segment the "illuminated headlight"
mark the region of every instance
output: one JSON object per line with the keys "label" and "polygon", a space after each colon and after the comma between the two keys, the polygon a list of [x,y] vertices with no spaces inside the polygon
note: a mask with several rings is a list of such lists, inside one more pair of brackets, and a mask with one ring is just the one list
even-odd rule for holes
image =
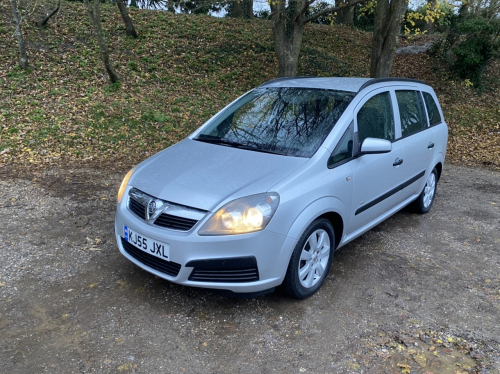
{"label": "illuminated headlight", "polygon": [[136,168],[132,168],[126,175],[123,180],[120,186],[118,193],[117,199],[119,204],[121,203],[122,198],[127,186],[130,179],[135,169]]}
{"label": "illuminated headlight", "polygon": [[242,198],[229,202],[216,212],[203,226],[198,233],[200,235],[227,235],[248,233],[263,230],[267,225],[273,216],[279,204],[279,195],[276,193],[263,193]]}

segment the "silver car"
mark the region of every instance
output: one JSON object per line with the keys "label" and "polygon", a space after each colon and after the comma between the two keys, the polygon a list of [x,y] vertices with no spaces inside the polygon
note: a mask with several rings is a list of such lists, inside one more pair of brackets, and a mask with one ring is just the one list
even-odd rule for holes
{"label": "silver car", "polygon": [[181,285],[223,290],[230,293],[259,295],[268,292],[280,285],[293,297],[306,298],[318,290],[327,276],[336,250],[411,203],[418,213],[427,213],[432,206],[445,158],[448,130],[436,96],[432,88],[422,82],[404,79],[324,78],[294,78],[270,80],[234,101],[188,137],[139,164],[126,175],[119,190],[115,226],[117,244],[122,254],[135,264],[153,274]]}

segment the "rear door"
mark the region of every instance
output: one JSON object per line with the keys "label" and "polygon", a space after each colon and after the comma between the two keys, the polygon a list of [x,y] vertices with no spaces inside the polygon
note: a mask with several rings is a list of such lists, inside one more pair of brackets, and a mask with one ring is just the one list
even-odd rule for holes
{"label": "rear door", "polygon": [[396,130],[394,116],[394,102],[388,89],[381,89],[370,92],[359,104],[354,113],[356,131],[359,145],[367,138],[375,138],[388,140],[392,142],[392,152],[380,154],[366,154],[356,158],[351,161],[353,173],[353,194],[350,225],[349,233],[363,230],[379,221],[382,215],[396,206],[402,201],[397,189],[401,181],[401,167],[400,161],[404,159],[404,149],[401,142],[393,142],[396,138]]}
{"label": "rear door", "polygon": [[439,108],[437,97],[434,93],[422,91],[422,94],[426,108],[428,116],[429,123],[433,131],[434,135],[434,142],[435,146],[434,154],[436,155],[440,153],[444,156],[446,152],[447,143],[448,135],[448,131],[447,126],[443,119],[441,111]]}
{"label": "rear door", "polygon": [[419,195],[425,182],[425,177],[434,158],[435,145],[434,134],[428,123],[426,112],[420,91],[413,89],[401,89],[397,88],[395,92],[399,114],[396,118],[396,122],[400,122],[401,132],[401,141],[404,147],[405,157],[401,170],[402,174],[402,198],[406,199],[414,195]]}

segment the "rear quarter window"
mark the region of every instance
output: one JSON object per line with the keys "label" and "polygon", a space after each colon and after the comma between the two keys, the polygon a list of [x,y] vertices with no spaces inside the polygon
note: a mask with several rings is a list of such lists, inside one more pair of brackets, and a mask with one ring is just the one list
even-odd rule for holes
{"label": "rear quarter window", "polygon": [[435,101],[431,94],[430,94],[426,92],[422,92],[424,99],[424,100],[429,118],[430,126],[432,126],[438,124],[442,122],[442,119],[439,110]]}

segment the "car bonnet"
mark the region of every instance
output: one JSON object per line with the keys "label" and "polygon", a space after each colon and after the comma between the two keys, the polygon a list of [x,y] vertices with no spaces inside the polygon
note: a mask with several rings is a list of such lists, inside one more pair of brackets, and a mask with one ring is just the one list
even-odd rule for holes
{"label": "car bonnet", "polygon": [[129,184],[155,197],[175,203],[209,211],[215,210],[221,202],[232,200],[241,197],[264,192],[284,178],[310,159],[304,158],[276,155],[212,144],[205,143],[190,139],[185,139],[142,163],[135,171]]}

